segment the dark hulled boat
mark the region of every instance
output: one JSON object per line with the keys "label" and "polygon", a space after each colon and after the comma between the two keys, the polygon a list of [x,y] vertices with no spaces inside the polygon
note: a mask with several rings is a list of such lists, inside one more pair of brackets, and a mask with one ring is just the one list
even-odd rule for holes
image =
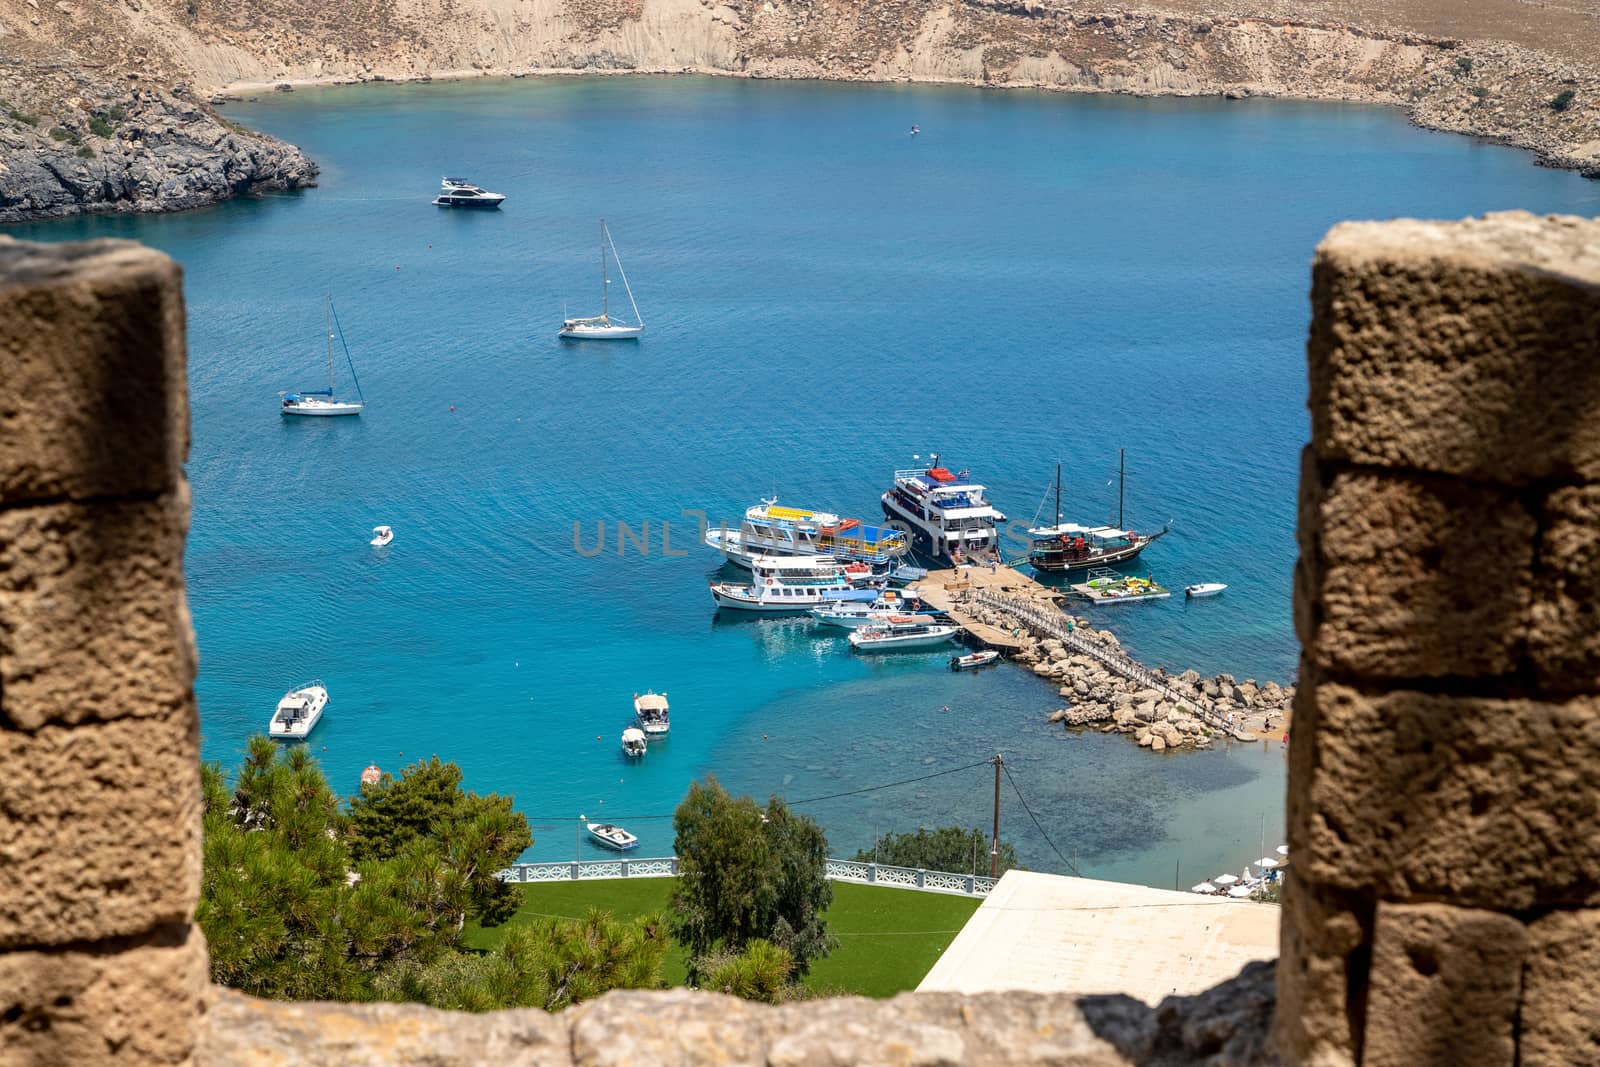
{"label": "dark hulled boat", "polygon": [[1061,521],[1061,465],[1057,464],[1055,525],[1029,529],[1032,540],[1029,555],[1029,564],[1039,572],[1060,573],[1125,563],[1137,557],[1153,542],[1168,532],[1167,526],[1149,535],[1122,528],[1125,455],[1124,451],[1119,458],[1119,502],[1117,526],[1085,526]]}

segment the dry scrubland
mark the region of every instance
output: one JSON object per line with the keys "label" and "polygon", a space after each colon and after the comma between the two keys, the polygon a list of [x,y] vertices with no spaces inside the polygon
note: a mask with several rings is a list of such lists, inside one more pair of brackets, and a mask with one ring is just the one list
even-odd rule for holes
{"label": "dry scrubland", "polygon": [[281,84],[542,72],[705,72],[756,77],[918,81],[1152,95],[1257,95],[1373,102],[1403,107],[1420,124],[1494,139],[1535,150],[1544,162],[1600,175],[1600,1],[1459,0],[1208,3],[1170,0],[1159,8],[1040,0],[279,0],[0,0],[0,221],[85,211],[180,208],[254,190],[305,185],[315,169],[296,151],[228,124],[206,102],[215,92]]}

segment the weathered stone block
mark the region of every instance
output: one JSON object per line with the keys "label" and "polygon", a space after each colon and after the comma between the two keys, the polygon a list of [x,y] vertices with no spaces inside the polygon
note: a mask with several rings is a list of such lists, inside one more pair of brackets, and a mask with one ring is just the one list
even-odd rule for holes
{"label": "weathered stone block", "polygon": [[1297,869],[1284,888],[1277,982],[1277,1007],[1273,1019],[1273,1042],[1285,1062],[1312,1067],[1349,1067],[1359,1062],[1365,988],[1370,957],[1372,902],[1357,895],[1344,894],[1309,883]]}
{"label": "weathered stone block", "polygon": [[1528,649],[1542,689],[1552,692],[1600,691],[1600,485],[1557,489],[1546,499],[1535,579]]}
{"label": "weathered stone block", "polygon": [[1582,1067],[1600,1064],[1600,982],[1600,910],[1555,911],[1529,923],[1519,1024],[1519,1062],[1522,1067]]}
{"label": "weathered stone block", "polygon": [[0,722],[31,730],[50,722],[67,723],[144,716],[170,716],[188,705],[195,668],[195,655],[184,595],[182,553],[188,510],[187,490],[151,501],[53,505],[0,510]]}
{"label": "weathered stone block", "polygon": [[200,864],[200,799],[197,722],[191,705],[164,718],[129,719],[68,727],[50,725],[32,733],[0,729],[0,828],[0,949],[56,945],[140,934],[161,923],[187,923],[198,900]]}
{"label": "weathered stone block", "polygon": [[0,237],[0,410],[0,507],[30,499],[78,499],[169,492],[179,481],[188,440],[184,315],[180,269],[165,255],[128,242],[106,240],[71,244],[31,244]]}
{"label": "weathered stone block", "polygon": [[197,926],[167,926],[144,938],[85,949],[0,953],[0,1064],[58,1063],[163,1065],[189,1063],[199,1036],[203,1006],[209,986],[205,944]]}
{"label": "weathered stone block", "polygon": [[1515,1027],[1521,990],[1526,930],[1516,918],[1496,912],[1437,904],[1395,904],[1380,902],[1376,915],[1362,1057],[1363,1067],[1454,1067],[1468,1063],[1478,1067],[1509,1067],[1516,1062]]}
{"label": "weathered stone block", "polygon": [[1297,720],[1291,763],[1290,844],[1297,874],[1343,889],[1374,891],[1389,900],[1444,896],[1461,905],[1512,909],[1600,902],[1600,838],[1583,830],[1600,820],[1600,785],[1592,771],[1600,762],[1600,697],[1551,702],[1438,695],[1405,690],[1369,694],[1321,678],[1302,681],[1300,703],[1315,701],[1314,738],[1302,747],[1300,733],[1310,724]]}
{"label": "weathered stone block", "polygon": [[1509,674],[1516,668],[1525,643],[1537,522],[1514,494],[1445,480],[1344,472],[1325,481],[1311,464],[1302,475],[1300,521],[1303,565],[1296,575],[1296,625],[1314,663],[1336,672],[1368,678],[1460,677]]}
{"label": "weathered stone block", "polygon": [[1308,345],[1313,445],[1321,459],[1463,476],[1479,481],[1518,486],[1545,479],[1600,481],[1600,220],[1512,212],[1450,223],[1413,221],[1345,223],[1334,228],[1317,249],[1313,272],[1313,325]]}

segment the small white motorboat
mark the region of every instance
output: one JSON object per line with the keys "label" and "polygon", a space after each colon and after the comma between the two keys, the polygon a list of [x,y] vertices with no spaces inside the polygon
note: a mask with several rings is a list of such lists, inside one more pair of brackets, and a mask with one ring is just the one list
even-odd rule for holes
{"label": "small white motorboat", "polygon": [[635,758],[644,756],[648,750],[648,740],[644,731],[637,727],[628,727],[621,734],[621,747],[626,756]]}
{"label": "small white motorboat", "polygon": [[384,525],[373,527],[373,537],[369,543],[374,547],[383,547],[391,543],[394,538],[394,534],[391,527]]}
{"label": "small white motorboat", "polygon": [[997,651],[992,649],[979,651],[963,656],[955,656],[950,659],[950,666],[952,671],[959,671],[979,669],[994,663],[999,660],[1001,654]]}
{"label": "small white motorboat", "polygon": [[590,836],[604,846],[621,851],[625,851],[637,848],[639,838],[619,826],[607,823],[598,824],[585,821],[587,830]]}
{"label": "small white motorboat", "polygon": [[853,649],[859,652],[871,652],[912,650],[942,645],[954,638],[959,629],[952,625],[931,625],[915,623],[909,616],[888,620],[887,626],[856,629],[848,634],[847,639]]}
{"label": "small white motorboat", "polygon": [[272,739],[293,740],[305,739],[319,721],[329,699],[328,691],[320,681],[314,681],[290,690],[280,701],[269,724],[268,734]]}
{"label": "small white motorboat", "polygon": [[1194,598],[1217,595],[1226,589],[1228,585],[1221,583],[1200,583],[1187,586],[1185,590],[1187,597]]}
{"label": "small white motorboat", "polygon": [[669,706],[666,693],[656,694],[652,690],[643,695],[634,693],[633,704],[638,727],[648,740],[661,740],[666,738],[670,730],[670,717]]}

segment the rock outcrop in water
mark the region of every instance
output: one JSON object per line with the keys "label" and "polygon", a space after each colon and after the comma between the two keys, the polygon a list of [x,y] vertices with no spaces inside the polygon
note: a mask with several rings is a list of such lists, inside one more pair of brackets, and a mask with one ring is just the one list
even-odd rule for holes
{"label": "rock outcrop in water", "polygon": [[17,70],[0,69],[0,222],[68,216],[88,212],[148,212],[192,209],[238,195],[312,185],[318,169],[300,150],[227,121],[179,88],[176,92],[142,86],[136,81],[98,77],[87,72],[33,65]]}
{"label": "rock outcrop in water", "polygon": [[[197,95],[302,82],[354,82],[447,76],[638,72],[727,74],[750,77],[922,82],[1148,95],[1262,96],[1369,102],[1403,107],[1420,124],[1531,148],[1543,162],[1600,177],[1600,20],[1556,12],[1531,16],[1513,0],[1486,0],[1469,11],[1441,10],[1423,0],[1285,4],[1279,0],[1171,0],[1167,10],[1052,0],[264,0],[55,0],[0,0],[0,57],[48,58],[69,70],[138,74],[142,85],[192,85]],[[193,206],[192,170],[207,155],[219,156],[199,185],[214,192],[294,184],[308,173],[304,157],[221,124],[205,109],[176,107],[165,137],[123,144],[129,169],[142,169],[141,194],[83,201],[110,209]],[[13,129],[5,161],[36,156],[35,174],[53,174],[64,157],[58,147]],[[100,174],[72,163],[73,144],[62,188],[99,188]],[[191,142],[194,155],[154,152],[178,140]]]}

